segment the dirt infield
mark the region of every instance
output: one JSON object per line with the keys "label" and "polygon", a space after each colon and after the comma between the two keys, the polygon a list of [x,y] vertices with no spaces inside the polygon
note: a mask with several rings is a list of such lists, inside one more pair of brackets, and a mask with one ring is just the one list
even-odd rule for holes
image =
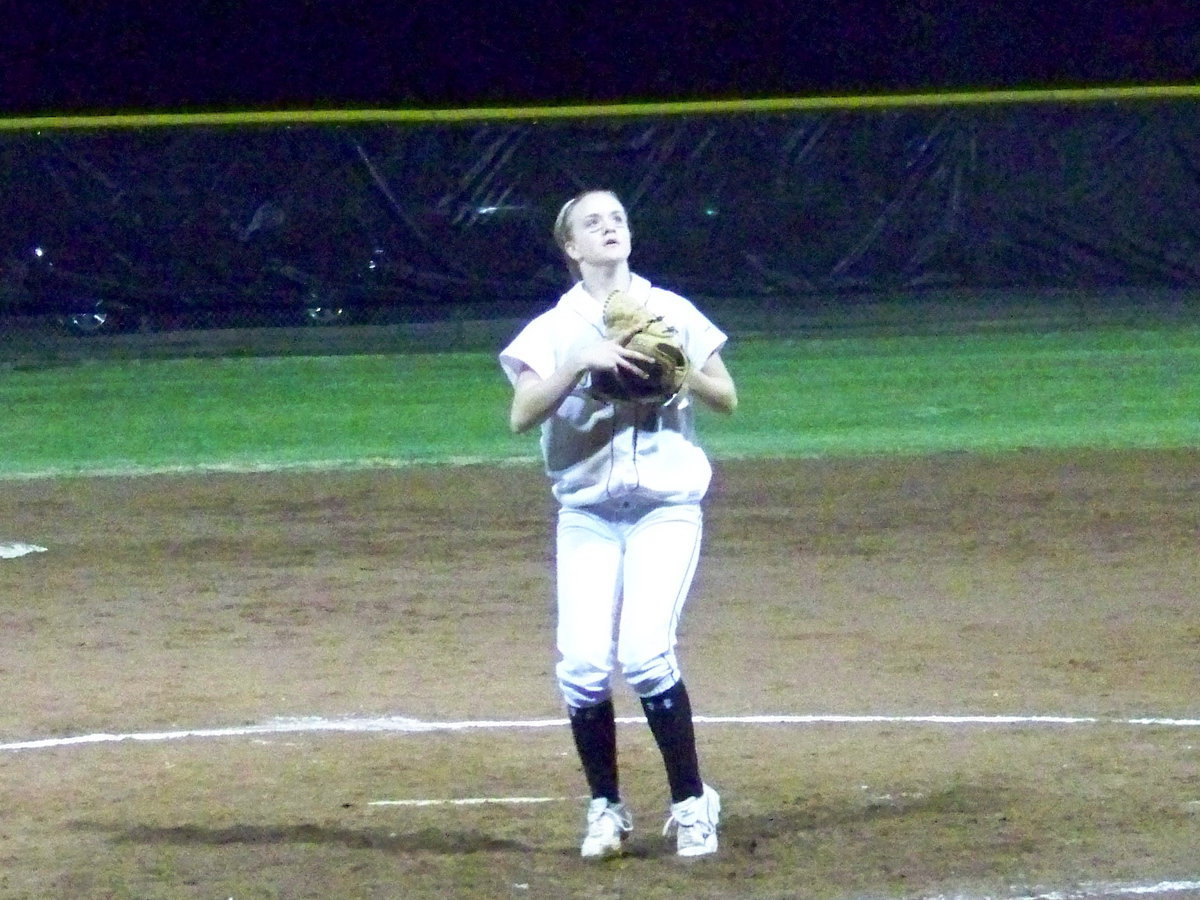
{"label": "dirt infield", "polygon": [[[1077,888],[1090,897],[1130,884],[1181,897],[1200,876],[1200,556],[1200,456],[1198,452],[719,463],[708,510],[706,552],[682,630],[681,654],[698,715],[702,762],[726,801],[720,858],[681,866],[659,834],[668,799],[656,752],[640,720],[621,725],[623,781],[638,824],[628,857],[596,867],[578,860],[582,783],[565,725],[519,725],[563,716],[552,682],[551,505],[541,473],[532,467],[457,467],[358,472],[184,476],[4,482],[0,506],[0,542],[30,542],[48,551],[0,561],[0,624],[3,628],[0,776],[0,896],[17,898],[766,897],[1006,897]],[[321,731],[322,723],[393,716],[388,731]],[[21,742],[97,734],[143,736],[81,745]],[[434,728],[431,723],[496,720],[506,727]],[[617,714],[637,718],[637,702],[623,690]],[[836,717],[754,723],[745,716],[806,716]],[[211,728],[229,733],[170,737],[171,732]]]}

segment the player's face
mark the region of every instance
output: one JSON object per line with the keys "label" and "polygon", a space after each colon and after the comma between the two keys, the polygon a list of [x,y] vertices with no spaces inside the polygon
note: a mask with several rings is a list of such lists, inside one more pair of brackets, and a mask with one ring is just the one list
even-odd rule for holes
{"label": "player's face", "polygon": [[607,193],[597,192],[586,195],[576,203],[570,213],[571,221],[571,238],[566,247],[567,252],[576,262],[600,266],[627,261],[631,250],[631,236],[625,210],[616,197]]}

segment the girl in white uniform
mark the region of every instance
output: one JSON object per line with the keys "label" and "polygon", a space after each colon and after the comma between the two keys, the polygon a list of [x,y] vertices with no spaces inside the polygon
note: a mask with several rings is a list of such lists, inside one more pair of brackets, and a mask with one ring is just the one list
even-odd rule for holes
{"label": "girl in white uniform", "polygon": [[[514,387],[509,423],[517,434],[540,424],[542,455],[560,508],[557,529],[557,679],[570,715],[572,733],[592,795],[581,853],[588,858],[618,853],[633,821],[620,795],[611,679],[616,663],[640,700],[665,764],[672,802],[664,834],[675,828],[678,855],[700,856],[716,852],[720,802],[716,791],[701,781],[690,704],[675,652],[677,625],[697,565],[702,531],[701,503],[711,479],[711,464],[693,438],[694,402],[731,414],[737,406],[736,388],[719,354],[727,337],[684,297],[655,287],[629,269],[630,232],[624,207],[611,191],[586,191],[563,206],[553,232],[577,283],[553,307],[530,322],[500,355],[500,363]],[[622,370],[636,375],[648,358],[604,336],[602,303],[612,290],[623,290],[677,329],[692,366],[683,390],[666,405],[611,403],[594,397],[589,390],[592,373]]]}

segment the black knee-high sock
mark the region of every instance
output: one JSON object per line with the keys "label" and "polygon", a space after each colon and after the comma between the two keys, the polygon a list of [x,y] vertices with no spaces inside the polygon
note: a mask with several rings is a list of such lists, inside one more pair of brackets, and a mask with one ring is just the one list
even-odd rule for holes
{"label": "black knee-high sock", "polygon": [[658,695],[641,700],[650,728],[663,757],[673,802],[677,803],[690,797],[701,795],[703,789],[696,749],[690,701],[686,688],[682,682],[677,682],[673,687]]}
{"label": "black knee-high sock", "polygon": [[615,713],[611,699],[593,706],[577,708],[568,706],[571,729],[577,751],[593,798],[605,797],[613,803],[620,802],[617,759]]}

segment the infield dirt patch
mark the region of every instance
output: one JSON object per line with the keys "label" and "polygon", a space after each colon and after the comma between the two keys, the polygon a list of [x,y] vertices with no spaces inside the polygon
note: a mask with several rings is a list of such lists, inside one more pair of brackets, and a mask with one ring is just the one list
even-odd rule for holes
{"label": "infield dirt patch", "polygon": [[[628,858],[597,868],[577,860],[583,785],[565,727],[371,734],[297,734],[110,743],[0,753],[0,897],[920,897],[949,892],[1006,897],[1034,887],[1200,878],[1200,728],[1175,723],[1131,725],[1139,717],[1181,720],[1200,717],[1200,618],[1197,614],[1200,453],[953,455],[907,460],[720,462],[708,503],[706,551],[681,631],[684,669],[698,714],[1094,716],[1095,724],[918,724],[895,721],[793,725],[699,724],[705,774],[723,793],[726,808],[720,858],[682,867],[658,833],[667,802],[661,765],[643,724],[621,725],[622,773],[639,826]],[[463,466],[377,471],[6,481],[0,501],[0,542],[26,541],[49,551],[0,562],[0,624],[4,631],[0,744],[47,737],[249,725],[283,717],[403,716],[428,721],[561,718],[553,677],[552,504],[540,470]],[[542,805],[376,806],[374,800],[552,797]],[[617,714],[638,716],[636,698],[622,690]]]}

